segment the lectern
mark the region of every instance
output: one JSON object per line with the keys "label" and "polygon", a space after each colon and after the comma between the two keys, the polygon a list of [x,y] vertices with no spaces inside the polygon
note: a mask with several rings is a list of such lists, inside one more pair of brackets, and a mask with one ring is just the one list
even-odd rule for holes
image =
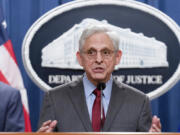
{"label": "lectern", "polygon": [[180,135],[180,133],[170,132],[166,133],[160,132],[162,133],[153,133],[137,132],[60,132],[56,133],[58,132],[48,133],[44,133],[28,132],[21,133],[17,132],[0,132],[0,135]]}

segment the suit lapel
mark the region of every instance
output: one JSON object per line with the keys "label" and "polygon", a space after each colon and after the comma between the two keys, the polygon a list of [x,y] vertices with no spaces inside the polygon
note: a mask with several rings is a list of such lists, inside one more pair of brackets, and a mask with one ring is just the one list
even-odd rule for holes
{"label": "suit lapel", "polygon": [[123,87],[119,86],[115,83],[118,83],[114,81],[116,80],[113,80],[113,84],[112,89],[111,97],[109,105],[108,110],[106,117],[105,123],[104,124],[103,131],[108,131],[119,110],[123,104],[124,103],[125,95],[125,91]]}
{"label": "suit lapel", "polygon": [[86,103],[85,97],[83,84],[82,79],[76,84],[78,85],[71,86],[70,91],[69,89],[69,94],[73,105],[84,126],[87,131],[92,131],[91,121],[90,120],[88,110]]}

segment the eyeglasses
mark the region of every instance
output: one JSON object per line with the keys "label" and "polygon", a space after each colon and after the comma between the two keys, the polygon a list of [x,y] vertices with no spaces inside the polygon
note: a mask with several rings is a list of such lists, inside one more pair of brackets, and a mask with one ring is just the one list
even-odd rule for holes
{"label": "eyeglasses", "polygon": [[84,55],[88,55],[86,56],[90,59],[96,59],[97,57],[97,53],[100,52],[101,55],[103,59],[110,59],[116,51],[111,50],[107,49],[101,50],[102,51],[93,50],[95,49],[91,49],[82,53],[86,54]]}

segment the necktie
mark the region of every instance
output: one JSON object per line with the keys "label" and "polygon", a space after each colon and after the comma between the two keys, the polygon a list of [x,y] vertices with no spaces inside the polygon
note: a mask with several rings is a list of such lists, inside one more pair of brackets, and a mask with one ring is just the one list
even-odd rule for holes
{"label": "necktie", "polygon": [[105,118],[104,111],[103,112],[103,118],[101,121],[101,91],[97,89],[96,88],[93,92],[93,93],[96,97],[93,105],[92,114],[92,125],[93,131],[97,132],[101,132],[100,131],[104,123]]}

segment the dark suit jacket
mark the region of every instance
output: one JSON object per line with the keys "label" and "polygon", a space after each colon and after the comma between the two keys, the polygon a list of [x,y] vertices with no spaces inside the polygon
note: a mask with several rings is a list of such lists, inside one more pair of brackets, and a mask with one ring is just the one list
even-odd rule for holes
{"label": "dark suit jacket", "polygon": [[21,97],[19,91],[7,85],[0,82],[0,132],[23,132],[24,130],[24,118],[22,108]]}
{"label": "dark suit jacket", "polygon": [[[39,126],[44,122],[50,119],[58,121],[56,131],[69,132],[91,132],[92,130],[91,122],[89,116],[85,98],[84,89],[82,79],[78,80],[78,81],[58,87],[46,93],[44,97],[43,104],[40,117]],[[124,84],[119,83],[113,80],[112,92],[107,114],[103,129],[104,132],[133,132],[137,131],[144,132],[149,130],[151,123],[152,119],[151,115],[151,111],[148,97],[141,92],[135,89]]]}

